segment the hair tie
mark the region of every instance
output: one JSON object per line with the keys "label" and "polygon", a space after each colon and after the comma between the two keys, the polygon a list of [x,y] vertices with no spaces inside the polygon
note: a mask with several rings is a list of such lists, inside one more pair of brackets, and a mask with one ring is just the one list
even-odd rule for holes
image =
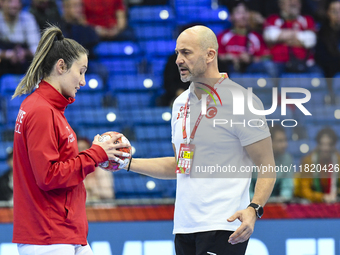
{"label": "hair tie", "polygon": [[54,39],[54,41],[60,41],[64,39],[64,37],[62,33],[60,32],[59,34],[58,32]]}

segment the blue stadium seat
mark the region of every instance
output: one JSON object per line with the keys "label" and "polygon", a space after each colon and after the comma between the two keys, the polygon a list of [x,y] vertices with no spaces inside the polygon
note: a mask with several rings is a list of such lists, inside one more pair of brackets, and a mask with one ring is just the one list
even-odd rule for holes
{"label": "blue stadium seat", "polygon": [[[305,156],[309,153],[314,149],[316,145],[315,141],[308,139],[304,140],[302,140],[292,141],[293,140],[288,141],[288,146],[287,151],[295,158],[293,159],[297,159],[301,160],[301,158]],[[300,151],[304,149],[308,150],[306,151]]]}
{"label": "blue stadium seat", "polygon": [[[286,108],[286,115],[282,115],[281,112],[281,106],[277,106],[276,110],[271,114],[266,116],[267,119],[281,119],[279,120],[286,119],[290,119],[294,118],[294,114],[291,108],[289,107]],[[265,109],[267,110],[271,107],[269,106],[266,108]]]}
{"label": "blue stadium seat", "polygon": [[135,134],[136,138],[137,141],[150,140],[164,140],[170,142],[171,140],[171,126],[169,125],[164,125],[160,126],[136,126],[134,129]]}
{"label": "blue stadium seat", "polygon": [[131,126],[136,125],[161,125],[165,124],[167,125],[171,125],[171,108],[167,107],[156,107],[152,108],[147,108],[143,109],[141,108],[137,108],[129,110],[123,110],[119,113],[123,116],[125,116],[127,122],[129,122]]}
{"label": "blue stadium seat", "polygon": [[121,124],[123,120],[121,116],[119,111],[115,108],[99,108],[95,109],[87,108],[73,108],[65,110],[65,116],[72,127],[82,126],[89,127],[94,127],[92,126],[101,127],[113,127]]}
{"label": "blue stadium seat", "polygon": [[9,129],[10,128],[15,126],[16,119],[19,112],[19,108],[11,108],[13,109],[8,109],[6,113],[7,115],[6,119],[6,123],[5,127],[6,125]]}
{"label": "blue stadium seat", "polygon": [[143,6],[139,7],[131,7],[129,10],[129,21],[132,25],[136,23],[140,24],[141,22],[146,23],[144,22],[152,23],[156,22],[159,23],[166,22],[170,22],[174,21],[176,17],[175,16],[173,9],[169,6]]}
{"label": "blue stadium seat", "polygon": [[233,81],[246,88],[250,87],[256,89],[258,90],[256,91],[265,90],[270,90],[274,87],[274,83],[273,82],[267,74],[263,73],[255,73],[251,74],[247,73],[234,73],[230,75],[230,79]]}
{"label": "blue stadium seat", "polygon": [[272,106],[273,102],[273,96],[272,91],[264,90],[259,90],[253,89],[253,93],[260,99],[263,104],[265,109],[269,109]]}
{"label": "blue stadium seat", "polygon": [[170,156],[174,156],[174,153],[171,141],[165,141],[153,140],[151,141],[135,142],[131,142],[131,145],[135,148],[135,152],[132,157],[140,158],[139,157],[143,158],[164,157]]}
{"label": "blue stadium seat", "polygon": [[71,108],[80,107],[87,109],[85,108],[98,108],[102,107],[103,100],[104,94],[102,93],[87,93],[79,92],[76,94],[75,101],[75,102],[69,106],[68,107],[66,111],[67,111]]}
{"label": "blue stadium seat", "polygon": [[[122,132],[121,126],[113,125],[109,127],[100,127],[102,126],[94,127],[81,127],[75,128],[75,130],[77,134],[77,138],[81,137],[85,137],[89,139],[92,143],[93,138],[98,134],[102,134],[109,131]],[[72,128],[74,128],[73,126]]]}
{"label": "blue stadium seat", "polygon": [[159,89],[162,87],[162,82],[160,78],[152,75],[145,75],[142,74],[138,75],[113,75],[109,77],[108,85],[109,91],[145,91]]}
{"label": "blue stadium seat", "polygon": [[[318,109],[322,109],[324,107],[325,103],[325,102],[329,96],[328,92],[329,91],[325,90],[320,91],[310,90],[311,96],[310,100],[307,102],[302,104],[313,116],[304,115],[304,113],[299,109],[295,106],[292,107],[296,110],[294,110],[294,114],[295,118],[297,118],[301,121],[306,121],[313,119],[314,114]],[[303,93],[288,92],[285,96],[289,99],[297,99],[304,98],[307,96]]]}
{"label": "blue stadium seat", "polygon": [[335,92],[340,92],[340,73],[338,73],[333,77],[333,81],[332,85]]}
{"label": "blue stadium seat", "polygon": [[[209,26],[209,23],[216,24],[222,24],[224,23],[228,28],[229,24],[229,19],[228,21],[229,13],[226,7],[221,7],[214,9],[213,9],[209,6],[210,7],[205,7],[193,5],[191,4],[192,5],[184,6],[185,5],[176,7],[177,15],[177,24],[181,25],[190,23],[199,22]],[[196,15],[189,15],[187,14],[192,14],[194,13]]]}
{"label": "blue stadium seat", "polygon": [[174,25],[170,24],[155,24],[151,25],[147,24],[137,24],[133,26],[134,32],[136,36],[139,41],[154,40],[170,40],[174,38],[174,33],[175,29]]}
{"label": "blue stadium seat", "polygon": [[[240,85],[247,89],[252,88],[253,93],[261,100],[263,104],[270,107],[272,105],[273,97],[273,90],[274,84],[272,80],[267,74],[259,73],[250,74],[246,73],[244,74],[234,73],[230,75],[230,79]],[[278,93],[279,95],[279,90]]]}
{"label": "blue stadium seat", "polygon": [[104,84],[102,79],[99,75],[95,74],[86,74],[85,77],[86,85],[79,90],[81,92],[93,92],[102,91],[104,88]]}
{"label": "blue stadium seat", "polygon": [[312,116],[305,116],[304,118],[304,122],[308,124],[309,123],[313,123],[317,125],[321,123],[324,125],[336,125],[339,123],[340,115],[340,106],[326,106],[320,107],[321,106],[313,108],[312,108],[310,112],[311,112]]}
{"label": "blue stadium seat", "polygon": [[130,110],[142,108],[151,107],[154,105],[155,96],[153,92],[149,91],[145,91],[147,92],[122,92],[114,93],[115,98],[117,103],[117,107],[121,110]]}
{"label": "blue stadium seat", "polygon": [[112,58],[108,59],[101,59],[100,62],[106,67],[108,72],[111,74],[137,74],[138,72],[138,68],[140,60],[136,59],[131,59]]}
{"label": "blue stadium seat", "polygon": [[[314,103],[319,105],[317,106],[323,105],[325,101],[325,97],[328,95],[328,91],[327,90],[319,91],[315,91],[311,90],[310,93],[311,93],[311,97],[309,103]],[[298,98],[304,98],[307,96],[303,93],[293,92],[287,92],[286,95],[287,98],[297,99]],[[307,90],[309,90],[308,88]]]}
{"label": "blue stadium seat", "polygon": [[128,58],[136,57],[141,55],[141,50],[138,44],[130,41],[124,41],[122,42],[102,42],[97,45],[94,50],[94,51],[97,56],[101,58],[106,57],[130,57]]}
{"label": "blue stadium seat", "polygon": [[7,160],[0,160],[0,178],[8,169],[8,165],[6,161]]}
{"label": "blue stadium seat", "polygon": [[152,40],[148,41],[140,42],[142,48],[145,52],[148,58],[153,57],[165,57],[170,55],[174,53],[175,51],[176,45],[176,41],[174,40]]}
{"label": "blue stadium seat", "polygon": [[[164,69],[168,60],[168,56],[164,56],[166,57],[153,57],[148,60],[150,65],[151,65],[152,73],[155,75],[163,77]],[[179,73],[178,74],[179,76]]]}
{"label": "blue stadium seat", "polygon": [[[118,171],[114,173],[114,177],[115,183],[120,183],[118,187],[114,187],[115,193],[119,196],[115,198],[160,198],[160,197],[165,198],[175,198],[177,181],[175,180],[164,180],[156,179],[131,172],[127,173],[126,171]],[[148,187],[148,182],[152,182],[149,184],[155,184]],[[126,186],[127,183],[130,183],[129,187]]]}
{"label": "blue stadium seat", "polygon": [[326,81],[322,75],[318,73],[304,73],[300,74],[290,73],[284,73],[279,80],[279,85],[281,88],[284,87],[294,87],[305,88],[309,90],[320,91],[327,90],[327,86]]}
{"label": "blue stadium seat", "polygon": [[13,100],[11,95],[5,97],[7,110],[9,108],[15,108],[19,110],[21,104],[27,96],[28,95],[24,95],[16,97]]}
{"label": "blue stadium seat", "polygon": [[159,180],[149,177],[141,175],[130,175],[129,173],[125,175],[114,175],[114,184],[115,198],[118,199],[146,198],[162,198],[164,191],[164,187],[161,185]]}
{"label": "blue stadium seat", "polygon": [[175,198],[176,196],[176,189],[177,181],[175,180],[160,180],[160,186],[161,184],[164,188],[163,193],[163,197],[168,198]]}
{"label": "blue stadium seat", "polygon": [[[6,96],[11,96],[13,95],[16,88],[20,81],[23,77],[22,75],[6,74],[1,77],[0,82],[1,91],[1,95]],[[86,85],[80,89],[83,91],[91,91],[102,90],[104,87],[103,82],[100,76],[95,74],[86,74],[85,77],[86,81]]]}
{"label": "blue stadium seat", "polygon": [[26,95],[22,95],[22,96],[11,99],[11,96],[7,96],[5,97],[6,113],[6,121],[7,121],[6,125],[11,128],[14,127],[14,124],[16,120],[20,107],[21,104],[27,96]]}
{"label": "blue stadium seat", "polygon": [[13,142],[0,142],[0,160],[6,160],[8,153],[13,150]]}
{"label": "blue stadium seat", "polygon": [[309,139],[312,140],[314,140],[315,139],[318,132],[322,129],[326,127],[329,127],[333,129],[337,134],[340,138],[340,122],[333,125],[325,125],[321,124],[317,125],[318,124],[310,125],[309,125],[306,127]]}
{"label": "blue stadium seat", "polygon": [[[172,0],[174,1],[174,5],[178,7],[177,8],[185,6],[189,6],[193,5],[193,4],[192,0]],[[204,7],[211,7],[212,0],[197,0],[193,3],[195,3],[195,6]]]}
{"label": "blue stadium seat", "polygon": [[5,112],[4,111],[0,111],[0,126],[7,124],[6,123]]}
{"label": "blue stadium seat", "polygon": [[23,77],[23,75],[10,74],[6,74],[2,76],[0,80],[0,91],[2,96],[12,96],[17,86]]}

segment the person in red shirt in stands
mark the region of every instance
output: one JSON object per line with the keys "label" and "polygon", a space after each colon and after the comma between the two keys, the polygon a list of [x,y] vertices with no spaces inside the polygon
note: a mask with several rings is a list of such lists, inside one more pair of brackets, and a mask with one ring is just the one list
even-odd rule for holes
{"label": "person in red shirt in stands", "polygon": [[[18,244],[19,255],[94,255],[87,242],[88,226],[85,204],[86,193],[83,181],[88,174],[94,172],[99,163],[109,160],[122,161],[116,157],[123,154],[116,149],[127,146],[127,144],[114,144],[121,134],[105,142],[98,142],[99,135],[95,136],[91,148],[79,153],[76,135],[68,123],[64,115],[65,108],[75,101],[77,91],[85,85],[85,74],[88,63],[88,51],[76,41],[64,37],[60,29],[54,26],[50,26],[44,31],[33,60],[25,76],[18,85],[13,97],[31,93],[22,103],[17,118],[15,128],[13,152],[14,221],[13,236],[13,242]],[[38,89],[33,90],[38,83]]]}
{"label": "person in red shirt in stands", "polygon": [[264,38],[270,47],[273,60],[276,66],[277,76],[278,77],[284,72],[307,73],[321,73],[320,68],[315,63],[313,53],[313,48],[316,43],[315,22],[311,16],[303,16],[300,14],[301,6],[301,0],[279,0],[280,15],[276,14],[269,16],[266,21],[264,27]]}
{"label": "person in red shirt in stands", "polygon": [[232,28],[224,31],[217,36],[219,47],[218,53],[219,59],[223,67],[228,73],[237,72],[263,73],[266,72],[272,76],[275,74],[273,69],[274,67],[270,59],[270,53],[261,35],[254,31],[250,31],[249,24],[249,11],[245,1],[235,1],[230,7],[231,14]]}
{"label": "person in red shirt in stands", "polygon": [[129,39],[131,31],[127,29],[126,8],[124,4],[123,0],[100,0],[96,1],[88,0],[83,0],[85,15],[88,24],[94,27],[96,32],[102,40],[122,40]]}

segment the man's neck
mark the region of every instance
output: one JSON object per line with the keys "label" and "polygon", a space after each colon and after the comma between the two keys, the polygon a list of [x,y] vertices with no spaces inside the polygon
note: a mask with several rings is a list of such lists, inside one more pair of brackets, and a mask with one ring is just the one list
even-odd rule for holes
{"label": "man's neck", "polygon": [[209,91],[211,90],[207,87],[203,85],[206,84],[212,87],[214,87],[217,82],[218,82],[221,77],[221,76],[219,73],[217,77],[216,75],[214,78],[208,78],[200,79],[196,81],[193,82],[194,88],[194,92],[198,99],[200,100],[202,96],[202,94],[208,94],[203,90],[207,90]]}

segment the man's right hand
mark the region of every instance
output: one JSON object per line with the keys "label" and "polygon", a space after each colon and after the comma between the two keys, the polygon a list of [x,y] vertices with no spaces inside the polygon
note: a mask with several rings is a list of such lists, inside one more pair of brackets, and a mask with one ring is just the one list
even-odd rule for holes
{"label": "man's right hand", "polygon": [[115,143],[115,142],[124,135],[120,134],[114,134],[112,138],[106,141],[102,142],[99,141],[100,135],[96,135],[92,143],[97,145],[103,148],[103,149],[106,153],[110,161],[111,160],[116,160],[116,156],[130,157],[131,155],[121,151],[118,151],[119,148],[130,147],[130,145],[126,143]]}

